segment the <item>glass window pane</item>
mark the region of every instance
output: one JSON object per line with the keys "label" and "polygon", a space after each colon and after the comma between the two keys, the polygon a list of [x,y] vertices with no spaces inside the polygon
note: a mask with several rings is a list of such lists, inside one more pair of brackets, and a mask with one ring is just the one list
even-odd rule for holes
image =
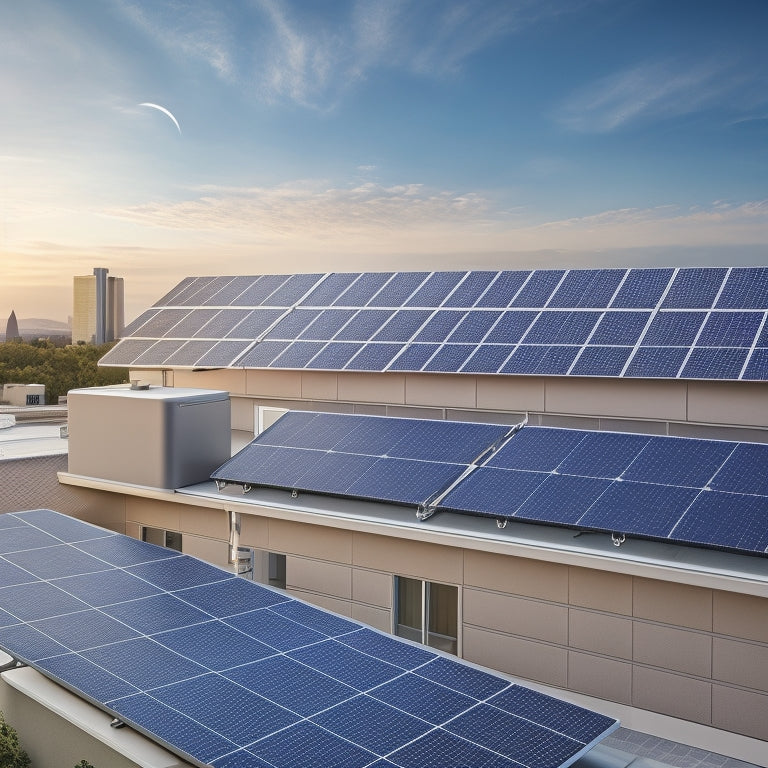
{"label": "glass window pane", "polygon": [[178,532],[170,531],[166,531],[165,536],[165,547],[181,552],[182,550],[182,534]]}
{"label": "glass window pane", "polygon": [[452,654],[457,654],[458,620],[458,588],[454,586],[432,583],[427,583],[428,628],[427,645]]}
{"label": "glass window pane", "polygon": [[401,577],[396,577],[396,607],[395,634],[417,642],[422,642],[422,629],[423,625],[422,614],[422,584],[420,580]]}

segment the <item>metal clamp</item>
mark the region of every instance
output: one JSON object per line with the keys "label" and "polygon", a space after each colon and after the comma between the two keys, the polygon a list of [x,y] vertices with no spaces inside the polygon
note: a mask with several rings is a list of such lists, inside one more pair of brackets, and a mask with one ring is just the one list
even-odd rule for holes
{"label": "metal clamp", "polygon": [[611,536],[612,542],[614,546],[619,547],[624,543],[626,539],[626,535],[622,533],[623,534],[612,533]]}

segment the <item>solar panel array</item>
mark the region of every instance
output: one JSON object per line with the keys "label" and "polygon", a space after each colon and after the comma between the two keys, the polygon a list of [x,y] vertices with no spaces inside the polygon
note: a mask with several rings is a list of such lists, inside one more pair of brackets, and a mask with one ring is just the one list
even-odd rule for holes
{"label": "solar panel array", "polygon": [[126,328],[125,337],[101,361],[102,365],[143,367],[246,368],[353,371],[449,372],[453,373],[609,377],[768,380],[768,268],[647,269],[346,273],[187,278]]}
{"label": "solar panel array", "polygon": [[[554,525],[757,554],[768,554],[768,445],[763,444],[526,426],[519,429],[483,424],[346,415],[289,412],[211,476],[218,481],[267,486],[417,506],[421,520],[441,510],[519,521]],[[410,458],[389,458],[388,450]],[[403,471],[389,471],[390,460]]]}
{"label": "solar panel array", "polygon": [[568,766],[619,725],[614,719],[535,692],[421,646],[413,645],[314,607],[190,557],[106,531],[47,509],[0,515],[0,647],[197,765],[219,768],[301,768],[311,765],[353,768],[484,766],[488,768],[554,768]]}
{"label": "solar panel array", "polygon": [[296,411],[287,413],[235,456],[215,471],[211,477],[221,483],[230,482],[369,499],[419,506],[451,486],[479,455],[504,437],[510,428],[496,425],[347,415]]}

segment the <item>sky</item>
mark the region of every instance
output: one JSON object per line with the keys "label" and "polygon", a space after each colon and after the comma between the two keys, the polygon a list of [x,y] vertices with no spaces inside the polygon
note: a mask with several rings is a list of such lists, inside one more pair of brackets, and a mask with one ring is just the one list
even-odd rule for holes
{"label": "sky", "polygon": [[0,317],[65,319],[72,313],[72,277],[102,266],[125,280],[126,320],[132,319],[186,276],[405,269],[455,269],[768,264],[768,2],[761,0],[60,0],[0,2]]}

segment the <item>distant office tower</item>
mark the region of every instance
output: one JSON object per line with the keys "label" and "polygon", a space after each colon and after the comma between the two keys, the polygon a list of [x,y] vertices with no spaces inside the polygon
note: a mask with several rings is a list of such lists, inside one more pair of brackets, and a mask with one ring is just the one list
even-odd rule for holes
{"label": "distant office tower", "polygon": [[75,344],[79,342],[101,344],[114,340],[122,335],[124,324],[124,285],[123,278],[109,277],[107,268],[95,268],[92,275],[74,276],[73,293],[72,341]]}
{"label": "distant office tower", "polygon": [[19,331],[16,315],[13,309],[7,322],[5,340],[8,341],[16,340],[21,338]]}

